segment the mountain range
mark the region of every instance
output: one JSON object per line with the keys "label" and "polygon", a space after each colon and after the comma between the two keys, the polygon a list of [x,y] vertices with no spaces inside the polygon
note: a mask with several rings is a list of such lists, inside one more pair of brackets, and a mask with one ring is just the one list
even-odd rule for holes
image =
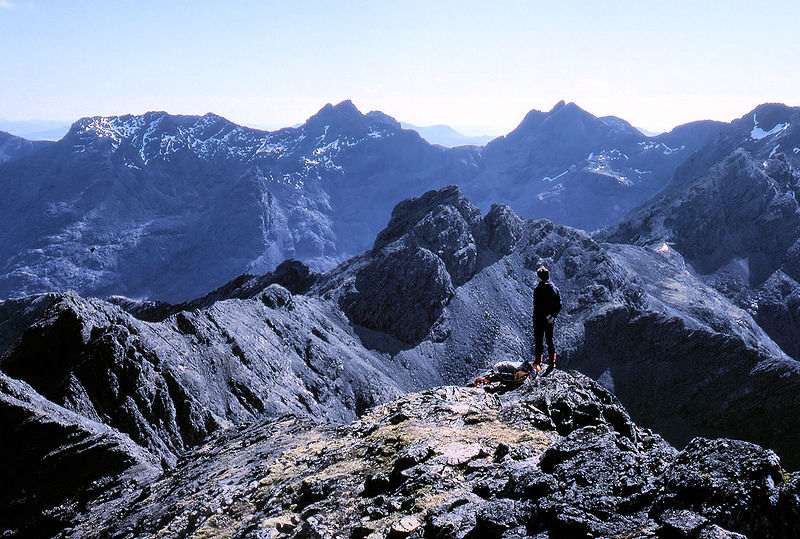
{"label": "mountain range", "polygon": [[350,101],[324,107],[300,126],[268,132],[238,126],[216,115],[176,116],[157,111],[138,116],[85,118],[75,123],[58,142],[3,143],[0,183],[6,194],[0,201],[0,281],[0,298],[56,290],[72,290],[98,296],[117,294],[175,302],[194,298],[242,273],[261,273],[274,269],[282,260],[295,257],[317,270],[326,270],[368,247],[397,202],[428,190],[456,183],[484,211],[494,203],[507,203],[523,217],[543,217],[589,230],[617,223],[630,211],[663,189],[679,166],[729,127],[716,122],[696,122],[650,138],[619,118],[594,116],[576,105],[561,102],[548,112],[531,111],[514,131],[481,147],[447,148],[431,144],[381,111],[362,114]]}
{"label": "mountain range", "polygon": [[[507,205],[493,205],[484,213],[453,185],[399,203],[368,249],[331,270],[317,273],[298,261],[281,263],[273,272],[242,277],[184,304],[50,293],[0,301],[0,477],[4,484],[0,520],[6,535],[79,537],[94,534],[123,537],[207,535],[258,536],[517,537],[632,536],[791,537],[800,517],[800,479],[790,471],[800,465],[800,368],[747,312],[696,273],[676,250],[656,245],[599,242],[586,232],[544,219],[522,219]],[[458,388],[497,359],[529,358],[532,290],[540,264],[548,265],[565,298],[557,335],[562,371],[508,393]]]}

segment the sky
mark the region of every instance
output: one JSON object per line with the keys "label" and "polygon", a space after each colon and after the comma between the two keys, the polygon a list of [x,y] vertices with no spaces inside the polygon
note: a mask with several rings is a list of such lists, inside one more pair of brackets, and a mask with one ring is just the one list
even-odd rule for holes
{"label": "sky", "polygon": [[314,1],[0,0],[0,118],[7,120],[55,120],[69,122],[83,116],[123,114],[159,110],[183,114],[217,113],[244,125],[273,128],[301,123],[326,103],[350,99],[363,111],[378,109],[413,125],[448,124],[468,134],[502,134],[514,128],[529,109],[549,110],[560,99],[575,102],[596,115],[617,115],[642,128],[658,132],[695,119],[732,120],[765,101],[800,105],[800,39],[797,32],[800,4],[797,0],[752,1],[546,1]]}

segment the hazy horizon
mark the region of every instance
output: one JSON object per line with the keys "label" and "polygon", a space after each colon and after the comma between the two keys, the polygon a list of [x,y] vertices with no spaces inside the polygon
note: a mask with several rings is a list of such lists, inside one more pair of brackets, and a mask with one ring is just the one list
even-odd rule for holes
{"label": "hazy horizon", "polygon": [[0,74],[7,82],[0,91],[0,118],[11,121],[32,120],[70,123],[79,117],[165,110],[174,114],[216,113],[240,124],[272,129],[301,123],[326,103],[350,99],[363,111],[380,110],[402,121],[421,126],[446,124],[467,135],[501,135],[513,129],[530,109],[548,110],[559,100],[573,101],[593,114],[618,116],[645,130],[659,132],[690,121],[706,119],[730,121],[765,101],[800,105],[800,73],[774,65],[792,66],[800,55],[800,41],[794,38],[793,21],[800,19],[800,4],[780,1],[764,6],[741,2],[726,3],[724,8],[685,2],[662,5],[617,2],[612,7],[576,2],[556,6],[544,3],[505,2],[489,5],[467,2],[380,4],[355,2],[339,5],[313,1],[292,7],[279,2],[238,2],[233,5],[214,2],[58,2],[1,0],[0,7],[0,44],[5,54],[0,63]]}

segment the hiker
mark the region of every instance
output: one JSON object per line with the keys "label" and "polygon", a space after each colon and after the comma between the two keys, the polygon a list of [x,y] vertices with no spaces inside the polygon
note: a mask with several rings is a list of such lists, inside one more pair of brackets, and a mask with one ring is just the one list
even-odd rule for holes
{"label": "hiker", "polygon": [[534,354],[534,368],[537,372],[541,371],[544,352],[544,339],[546,338],[549,355],[547,373],[555,369],[557,356],[553,339],[553,335],[555,320],[562,307],[559,289],[550,281],[550,271],[542,265],[537,271],[539,282],[533,292],[533,329],[535,349]]}

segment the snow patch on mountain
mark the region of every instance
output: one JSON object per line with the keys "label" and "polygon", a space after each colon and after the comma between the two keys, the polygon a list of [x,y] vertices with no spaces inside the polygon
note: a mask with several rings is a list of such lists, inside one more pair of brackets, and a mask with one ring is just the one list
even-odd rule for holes
{"label": "snow patch on mountain", "polygon": [[584,168],[585,171],[610,177],[616,179],[618,183],[625,185],[631,185],[631,182],[626,175],[613,169],[612,163],[616,161],[625,160],[629,160],[629,156],[617,149],[611,150],[604,150],[596,154],[592,152],[587,160],[588,164]]}
{"label": "snow patch on mountain", "polygon": [[564,186],[562,183],[558,183],[550,189],[546,191],[539,193],[536,198],[540,201],[543,201],[552,198],[557,198],[562,194],[564,190]]}
{"label": "snow patch on mountain", "polygon": [[[219,158],[243,162],[276,161],[286,159],[296,162],[301,170],[283,174],[281,183],[292,185],[296,189],[301,189],[306,178],[321,178],[322,171],[345,173],[337,158],[342,152],[366,142],[380,140],[394,135],[392,129],[374,125],[359,133],[337,134],[336,138],[329,140],[333,132],[331,125],[324,125],[321,133],[306,125],[269,132],[239,126],[211,113],[201,117],[171,116],[160,111],[137,116],[95,117],[79,120],[71,130],[75,140],[73,151],[80,154],[90,149],[98,150],[109,149],[112,153],[124,151],[124,165],[131,169],[140,169],[155,160],[169,161],[178,154],[187,152],[203,160]],[[317,147],[307,148],[307,134],[316,138]],[[131,160],[127,148],[132,148],[138,157]]]}
{"label": "snow patch on mountain", "polygon": [[758,126],[757,116],[754,112],[753,117],[754,126],[751,131],[750,136],[752,140],[759,140],[775,135],[784,131],[791,125],[788,122],[784,123],[779,123],[767,131]]}
{"label": "snow patch on mountain", "polygon": [[568,173],[569,173],[570,169],[565,170],[559,174],[553,177],[547,176],[541,178],[541,181],[552,182],[562,177]]}
{"label": "snow patch on mountain", "polygon": [[664,143],[660,142],[649,141],[642,141],[637,143],[642,149],[644,151],[661,151],[665,155],[670,155],[680,151],[685,150],[686,146],[682,145],[678,147],[673,148]]}

